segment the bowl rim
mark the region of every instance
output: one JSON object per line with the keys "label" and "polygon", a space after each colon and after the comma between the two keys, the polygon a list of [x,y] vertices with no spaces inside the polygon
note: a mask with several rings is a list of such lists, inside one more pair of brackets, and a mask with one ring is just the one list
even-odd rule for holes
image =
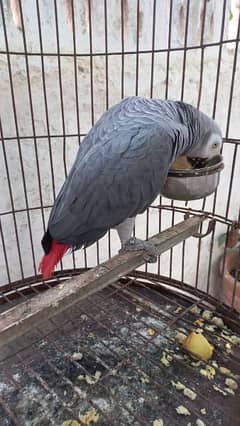
{"label": "bowl rim", "polygon": [[186,177],[201,176],[205,176],[217,173],[223,170],[224,166],[224,164],[222,160],[215,164],[207,167],[196,169],[181,169],[173,170],[169,169],[168,176],[169,177]]}

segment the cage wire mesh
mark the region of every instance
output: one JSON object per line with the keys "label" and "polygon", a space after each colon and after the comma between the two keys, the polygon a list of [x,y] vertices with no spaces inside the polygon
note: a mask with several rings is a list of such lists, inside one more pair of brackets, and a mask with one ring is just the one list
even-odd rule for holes
{"label": "cage wire mesh", "polygon": [[[0,290],[1,312],[77,274],[110,258],[118,252],[119,244],[114,230],[92,247],[65,256],[53,280],[43,283],[36,267],[42,254],[40,242],[54,200],[73,162],[78,146],[88,131],[105,110],[124,97],[134,95],[182,100],[196,106],[214,118],[221,126],[224,136],[223,156],[225,165],[217,191],[207,198],[186,203],[159,197],[145,213],[137,218],[135,234],[145,239],[181,221],[188,215],[208,214],[208,220],[201,226],[201,238],[190,238],[162,255],[157,264],[147,265],[55,317],[47,321],[0,352],[0,425],[62,425],[92,424],[111,425],[175,425],[182,424],[239,425],[239,393],[225,384],[226,379],[239,380],[239,329],[240,291],[237,274],[226,305],[222,292],[224,277],[223,269],[228,252],[226,242],[239,225],[240,128],[239,1],[215,0],[126,0],[36,1],[2,0],[0,27],[1,92],[0,159],[1,168],[0,245]],[[201,327],[215,346],[215,359],[207,363],[193,361],[177,344],[174,337],[177,330],[189,331]],[[228,327],[221,329],[212,323],[212,315],[219,311]],[[187,391],[175,389],[177,380],[194,392],[193,400],[186,395]],[[205,308],[213,312],[206,321],[197,321]],[[182,405],[189,411],[186,417],[177,414],[176,408]]]}

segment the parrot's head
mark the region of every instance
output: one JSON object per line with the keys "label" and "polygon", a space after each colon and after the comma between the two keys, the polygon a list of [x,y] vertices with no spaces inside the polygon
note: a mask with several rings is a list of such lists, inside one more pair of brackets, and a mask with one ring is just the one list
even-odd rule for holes
{"label": "parrot's head", "polygon": [[187,152],[187,156],[194,165],[203,166],[206,164],[210,164],[214,163],[215,158],[220,160],[221,156],[220,155],[223,141],[222,140],[222,135],[221,130],[217,123],[211,118],[202,112],[198,111],[199,116],[198,119],[198,128],[196,140],[191,149]]}

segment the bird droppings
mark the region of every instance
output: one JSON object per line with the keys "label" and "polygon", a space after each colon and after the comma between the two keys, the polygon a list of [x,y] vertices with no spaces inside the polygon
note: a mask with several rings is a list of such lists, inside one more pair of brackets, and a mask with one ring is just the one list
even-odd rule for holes
{"label": "bird droppings", "polygon": [[230,343],[236,344],[240,345],[240,337],[238,336],[232,335],[231,338],[231,342]]}
{"label": "bird droppings", "polygon": [[231,372],[228,368],[221,366],[220,365],[219,370],[220,372],[225,375],[229,375],[230,377],[231,373]]}
{"label": "bird droppings", "polygon": [[149,384],[150,382],[149,378],[147,377],[141,377],[140,379],[141,383],[145,384]]}
{"label": "bird droppings", "polygon": [[62,426],[80,426],[80,423],[78,421],[70,419],[71,420],[67,420],[62,423]]}
{"label": "bird droppings", "polygon": [[218,363],[214,360],[212,360],[211,363],[212,367],[215,367],[213,368],[218,369],[219,368]]}
{"label": "bird droppings", "polygon": [[200,360],[196,361],[192,361],[191,364],[193,367],[199,367],[202,363],[202,361]]}
{"label": "bird droppings", "polygon": [[83,381],[81,380],[85,380],[87,384],[92,385],[96,383],[100,378],[101,377],[101,373],[100,371],[96,371],[93,377],[92,377],[88,375],[80,375],[78,376],[78,380]]}
{"label": "bird droppings", "polygon": [[204,422],[200,419],[197,419],[196,422],[196,426],[206,426]]}
{"label": "bird droppings", "polygon": [[206,365],[205,369],[201,369],[200,372],[201,375],[208,378],[210,380],[214,379],[216,372],[216,371],[212,366],[208,365]]}
{"label": "bird droppings", "polygon": [[225,384],[231,389],[233,390],[237,390],[238,386],[237,382],[234,380],[230,378],[226,378],[225,380]]}
{"label": "bird droppings", "polygon": [[206,409],[205,408],[201,408],[203,409],[200,409],[200,411],[202,415],[206,415],[207,413]]}
{"label": "bird droppings", "polygon": [[183,355],[179,353],[174,353],[174,358],[179,360],[183,360],[184,359],[184,355]]}
{"label": "bird droppings", "polygon": [[191,313],[196,315],[200,315],[201,314],[201,310],[198,306],[194,305],[190,310]]}
{"label": "bird droppings", "polygon": [[186,334],[183,333],[178,331],[175,337],[175,340],[180,344],[184,343],[183,342],[186,338],[187,337]]}
{"label": "bird droppings", "polygon": [[197,394],[180,382],[175,383],[174,381],[171,381],[172,386],[174,386],[177,390],[182,391],[183,391],[184,396],[185,396],[192,400],[195,400],[197,396]]}
{"label": "bird droppings", "polygon": [[164,423],[162,419],[157,419],[153,421],[153,425],[151,426],[164,426]]}
{"label": "bird droppings", "polygon": [[209,320],[207,321],[211,320],[212,316],[213,316],[212,312],[208,310],[204,310],[202,313],[202,318],[205,320]]}
{"label": "bird droppings", "polygon": [[171,381],[172,385],[173,386],[178,390],[183,390],[185,389],[185,385],[180,382],[179,381],[175,383],[174,381]]}
{"label": "bird droppings", "polygon": [[229,394],[233,396],[235,396],[235,391],[232,389],[228,387],[224,387],[224,391],[225,391]]}
{"label": "bird droppings", "polygon": [[216,326],[212,325],[205,324],[207,325],[204,326],[204,330],[210,332],[214,333],[216,329]]}
{"label": "bird droppings", "polygon": [[191,414],[187,408],[185,406],[181,405],[177,407],[176,410],[178,414],[186,416],[192,415]]}
{"label": "bird droppings", "polygon": [[79,419],[84,425],[89,426],[93,423],[97,423],[99,419],[99,415],[94,407],[84,414],[79,414]]}
{"label": "bird droppings", "polygon": [[183,391],[184,396],[187,396],[189,399],[194,400],[196,399],[197,395],[197,394],[190,389],[189,388],[185,388]]}
{"label": "bird droppings", "polygon": [[216,325],[218,327],[222,329],[223,327],[224,329],[224,323],[222,319],[222,318],[216,316],[212,318],[212,323]]}
{"label": "bird droppings", "polygon": [[227,396],[227,392],[222,389],[218,386],[217,385],[213,385],[213,389],[218,392],[225,396]]}
{"label": "bird droppings", "polygon": [[83,354],[79,352],[75,352],[71,355],[71,359],[75,361],[78,361],[82,359],[83,358]]}
{"label": "bird droppings", "polygon": [[182,312],[183,308],[182,310],[182,307],[177,307],[174,311],[175,314],[177,314],[181,312]]}
{"label": "bird droppings", "polygon": [[232,352],[232,347],[230,343],[226,343],[225,345],[225,349],[228,354]]}
{"label": "bird droppings", "polygon": [[194,321],[194,325],[201,327],[202,327],[204,323],[204,319],[202,318],[198,318],[198,319]]}
{"label": "bird droppings", "polygon": [[174,359],[173,358],[172,356],[167,354],[164,352],[163,351],[162,356],[160,361],[165,367],[169,367],[170,366],[170,362]]}

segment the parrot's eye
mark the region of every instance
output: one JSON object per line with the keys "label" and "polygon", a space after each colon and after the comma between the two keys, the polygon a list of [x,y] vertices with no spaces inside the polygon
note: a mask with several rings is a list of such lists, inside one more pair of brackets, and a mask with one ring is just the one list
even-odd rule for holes
{"label": "parrot's eye", "polygon": [[219,144],[217,143],[219,142],[215,142],[213,145],[214,148],[217,148]]}

